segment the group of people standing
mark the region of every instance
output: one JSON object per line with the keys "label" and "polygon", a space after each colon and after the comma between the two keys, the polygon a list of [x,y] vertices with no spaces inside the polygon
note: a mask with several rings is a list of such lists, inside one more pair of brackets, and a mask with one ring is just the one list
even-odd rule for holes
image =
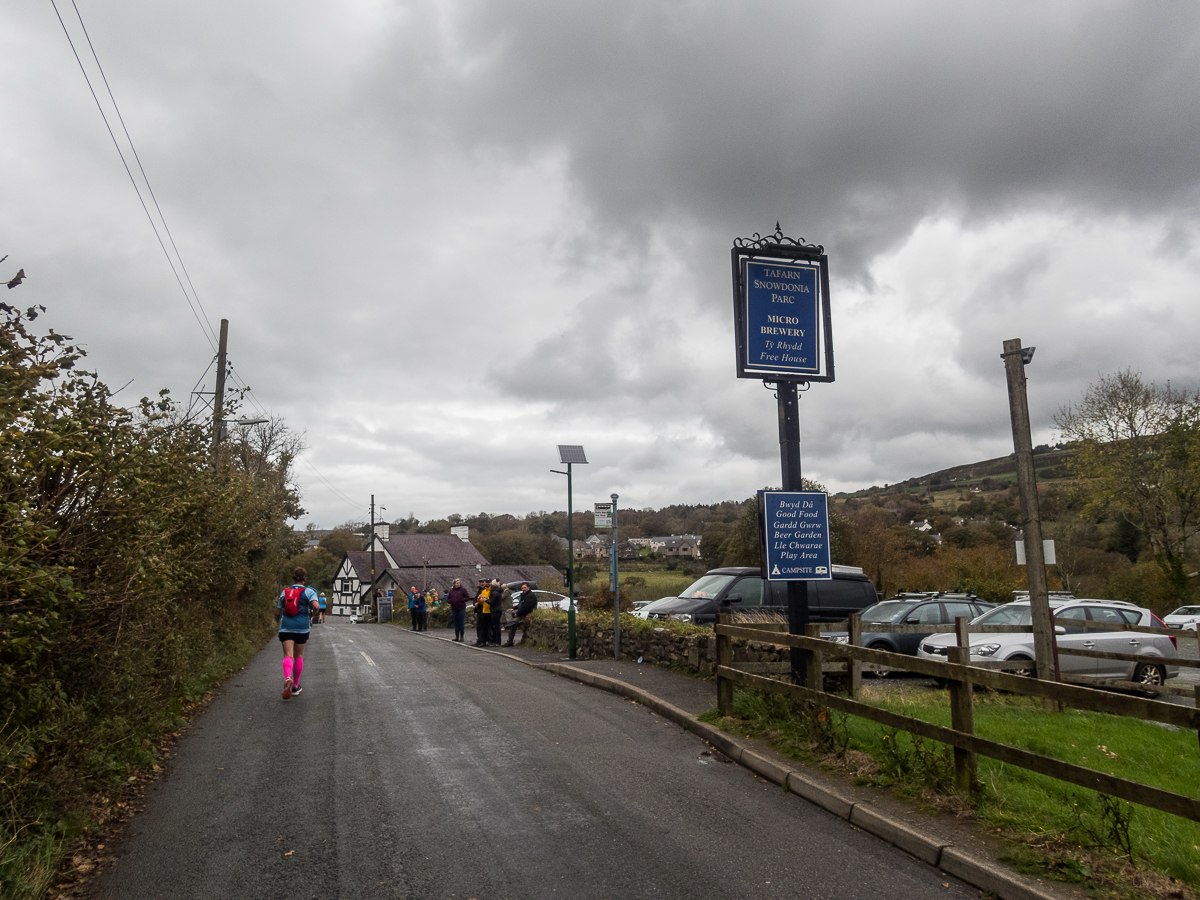
{"label": "group of people standing", "polygon": [[476,614],[476,627],[477,639],[473,646],[500,645],[506,610],[511,610],[508,628],[508,639],[504,646],[513,647],[516,629],[522,628],[523,641],[529,626],[529,616],[536,608],[537,600],[528,583],[522,583],[516,602],[516,609],[511,611],[513,596],[511,590],[497,580],[480,579],[477,594],[473,597],[457,578],[446,597],[451,613],[451,622],[454,632],[454,641],[462,643],[465,639],[465,617],[468,604],[473,604]]}
{"label": "group of people standing", "polygon": [[411,619],[411,631],[427,631],[428,610],[431,606],[436,607],[440,601],[438,591],[434,588],[423,594],[414,584],[411,588],[408,598],[408,607]]}

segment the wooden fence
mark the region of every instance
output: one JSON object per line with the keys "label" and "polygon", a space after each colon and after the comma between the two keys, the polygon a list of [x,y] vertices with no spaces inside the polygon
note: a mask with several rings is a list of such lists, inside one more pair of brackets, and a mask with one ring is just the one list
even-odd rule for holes
{"label": "wooden fence", "polygon": [[[958,636],[958,645],[949,648],[946,663],[861,647],[861,624],[856,616],[846,623],[809,626],[807,635],[786,634],[782,625],[733,625],[730,616],[723,615],[714,630],[717,636],[716,682],[720,714],[731,715],[734,685],[804,700],[953,746],[957,787],[966,791],[976,784],[976,757],[980,755],[1194,821],[1200,821],[1200,800],[975,736],[973,716],[973,685],[1041,698],[1058,709],[1065,707],[1130,717],[1200,731],[1200,684],[1192,690],[1196,708],[1146,698],[1127,696],[1080,685],[1026,677],[1001,670],[1033,667],[1032,661],[970,663],[969,637],[970,633],[1009,633],[1023,629],[1006,626],[970,626],[966,618],[957,619],[953,628],[922,625],[879,628],[872,622],[872,631],[953,632]],[[950,729],[872,706],[861,701],[861,673],[863,664],[913,672],[946,681],[950,689],[951,725]],[[808,650],[807,684],[802,686],[754,674],[732,663],[732,641],[737,638]],[[824,691],[825,659],[844,659],[850,675],[850,697]],[[822,631],[850,630],[850,644],[840,644],[818,637]],[[1164,634],[1164,629],[1113,626],[1109,629]],[[1078,650],[1080,654],[1119,658],[1131,655]],[[1199,665],[1195,660],[1169,660],[1170,665]],[[1119,683],[1150,692],[1152,686]]]}

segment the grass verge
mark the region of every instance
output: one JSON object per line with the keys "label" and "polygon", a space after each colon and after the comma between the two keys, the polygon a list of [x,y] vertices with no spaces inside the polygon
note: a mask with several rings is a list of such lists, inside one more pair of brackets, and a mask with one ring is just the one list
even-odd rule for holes
{"label": "grass verge", "polygon": [[[979,789],[967,796],[955,795],[952,748],[887,728],[867,720],[764,693],[736,692],[734,717],[721,719],[714,711],[701,717],[733,733],[767,738],[773,747],[791,757],[843,773],[857,783],[880,785],[930,808],[972,812],[982,828],[1007,840],[1010,850],[1002,859],[1022,872],[1056,880],[1088,883],[1091,896],[1200,898],[1200,824],[1126,802],[979,756]],[[980,692],[976,697],[975,728],[980,736],[1190,796],[1200,795],[1200,762],[1194,733],[1106,714],[1071,711],[1048,716],[1036,699]],[[948,692],[915,687],[864,687],[864,702],[940,725],[950,725]]]}

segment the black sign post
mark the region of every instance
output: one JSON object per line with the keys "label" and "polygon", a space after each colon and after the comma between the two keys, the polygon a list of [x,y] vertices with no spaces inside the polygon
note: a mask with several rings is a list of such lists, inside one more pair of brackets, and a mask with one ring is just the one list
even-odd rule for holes
{"label": "black sign post", "polygon": [[[784,236],[778,223],[774,234],[735,239],[731,252],[738,378],[762,379],[765,386],[775,385],[778,408],[782,487],[783,491],[803,491],[797,385],[815,381],[832,382],[835,378],[829,301],[828,259],[823,247]],[[808,581],[787,581],[789,633],[803,635],[809,622]],[[794,647],[791,652],[791,677],[796,684],[806,683],[808,652]],[[763,512],[760,499],[760,539],[765,541]]]}

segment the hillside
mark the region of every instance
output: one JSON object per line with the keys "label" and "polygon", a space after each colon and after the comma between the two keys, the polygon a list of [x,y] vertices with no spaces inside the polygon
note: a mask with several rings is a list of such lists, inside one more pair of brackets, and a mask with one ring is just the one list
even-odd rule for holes
{"label": "hillside", "polygon": [[[957,487],[974,486],[986,480],[1015,483],[1016,479],[1015,455],[1011,455],[950,467],[899,483],[871,487],[854,492],[835,494],[837,498],[859,498],[871,495],[903,491],[919,488],[945,490],[952,486]],[[1042,445],[1034,450],[1035,469],[1039,482],[1067,479],[1069,475],[1067,464],[1073,450]]]}

